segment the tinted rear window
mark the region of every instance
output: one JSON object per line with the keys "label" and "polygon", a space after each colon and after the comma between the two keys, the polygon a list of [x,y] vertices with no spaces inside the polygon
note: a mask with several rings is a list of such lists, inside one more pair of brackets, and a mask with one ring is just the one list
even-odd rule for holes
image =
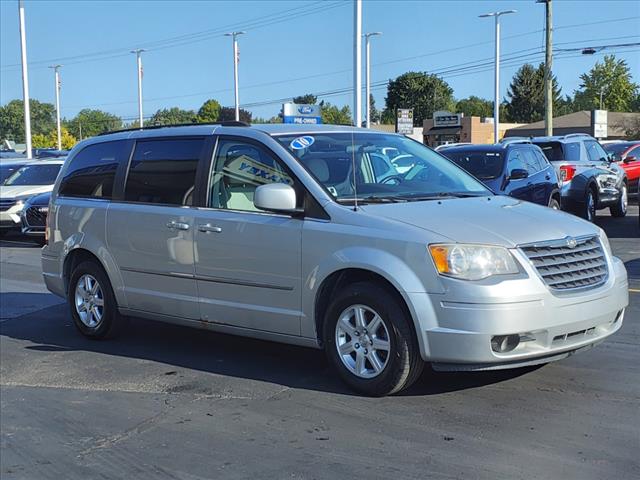
{"label": "tinted rear window", "polygon": [[125,201],[171,205],[192,206],[197,167],[205,142],[201,139],[173,139],[142,141],[137,142],[129,170],[125,190]]}
{"label": "tinted rear window", "polygon": [[477,152],[469,151],[459,152],[444,150],[442,153],[455,163],[480,180],[485,180],[494,179],[498,177],[502,174],[504,161],[503,155],[499,152]]}
{"label": "tinted rear window", "polygon": [[549,161],[580,161],[580,143],[578,142],[567,143],[555,142],[535,142],[536,145],[540,147]]}
{"label": "tinted rear window", "polygon": [[63,164],[46,164],[44,165],[30,165],[22,167],[7,178],[4,184],[8,186],[25,185],[50,185],[54,184],[58,174]]}
{"label": "tinted rear window", "polygon": [[101,143],[87,146],[71,159],[70,163],[66,170],[59,189],[59,194],[65,196],[101,198],[112,198],[114,179],[118,165],[126,155],[126,140]]}

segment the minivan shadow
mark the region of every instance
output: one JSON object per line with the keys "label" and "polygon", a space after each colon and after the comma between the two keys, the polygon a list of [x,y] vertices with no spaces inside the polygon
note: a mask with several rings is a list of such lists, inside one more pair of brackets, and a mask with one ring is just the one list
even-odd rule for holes
{"label": "minivan shadow", "polygon": [[[339,380],[330,368],[322,351],[194,329],[140,319],[132,319],[123,335],[111,341],[94,341],[84,338],[73,328],[66,304],[61,304],[0,323],[0,335],[30,342],[24,349],[48,352],[83,351],[154,361],[168,365],[226,376],[269,382],[293,388],[349,395],[355,394]],[[411,388],[398,395],[403,396],[427,396],[484,386],[515,378],[533,369],[523,369],[494,372],[460,373],[438,373],[427,366],[423,375]],[[15,295],[10,292],[2,295]]]}

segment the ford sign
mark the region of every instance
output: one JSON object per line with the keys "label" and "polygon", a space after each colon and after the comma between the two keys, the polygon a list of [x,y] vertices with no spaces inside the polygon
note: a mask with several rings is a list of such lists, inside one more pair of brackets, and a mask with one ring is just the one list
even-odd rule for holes
{"label": "ford sign", "polygon": [[298,107],[298,112],[301,114],[309,114],[313,113],[314,110],[312,106],[308,105],[303,105]]}

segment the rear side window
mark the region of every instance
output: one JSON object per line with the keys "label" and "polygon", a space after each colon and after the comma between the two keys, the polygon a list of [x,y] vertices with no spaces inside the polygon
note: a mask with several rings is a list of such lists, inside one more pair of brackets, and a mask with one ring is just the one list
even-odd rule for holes
{"label": "rear side window", "polygon": [[549,161],[580,161],[580,142],[575,142],[567,143],[563,144],[559,142],[535,142],[542,150]]}
{"label": "rear side window", "polygon": [[522,149],[522,157],[524,161],[526,168],[530,175],[534,174],[541,170],[542,168],[535,154],[534,150],[530,148]]}
{"label": "rear side window", "polygon": [[125,200],[133,202],[185,206],[193,206],[196,174],[198,163],[203,151],[205,143],[201,137],[196,139],[167,139],[143,141],[137,142],[129,170],[125,188]]}
{"label": "rear side window", "polygon": [[585,141],[585,145],[589,159],[589,160],[594,161],[606,161],[607,157],[606,153],[598,143],[594,141]]}
{"label": "rear side window", "polygon": [[66,170],[59,189],[59,194],[64,196],[102,198],[112,198],[114,179],[118,165],[126,155],[126,140],[89,145],[72,158],[71,162]]}
{"label": "rear side window", "polygon": [[517,149],[512,151],[509,155],[508,162],[508,171],[510,174],[514,169],[518,169],[527,170],[526,166],[521,149]]}

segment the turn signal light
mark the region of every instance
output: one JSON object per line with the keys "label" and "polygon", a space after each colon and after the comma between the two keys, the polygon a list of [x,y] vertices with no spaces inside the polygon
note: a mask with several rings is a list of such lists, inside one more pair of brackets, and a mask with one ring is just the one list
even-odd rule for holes
{"label": "turn signal light", "polygon": [[569,165],[564,165],[560,167],[560,176],[562,181],[565,182],[569,181],[574,177],[576,170],[577,169],[573,166]]}

